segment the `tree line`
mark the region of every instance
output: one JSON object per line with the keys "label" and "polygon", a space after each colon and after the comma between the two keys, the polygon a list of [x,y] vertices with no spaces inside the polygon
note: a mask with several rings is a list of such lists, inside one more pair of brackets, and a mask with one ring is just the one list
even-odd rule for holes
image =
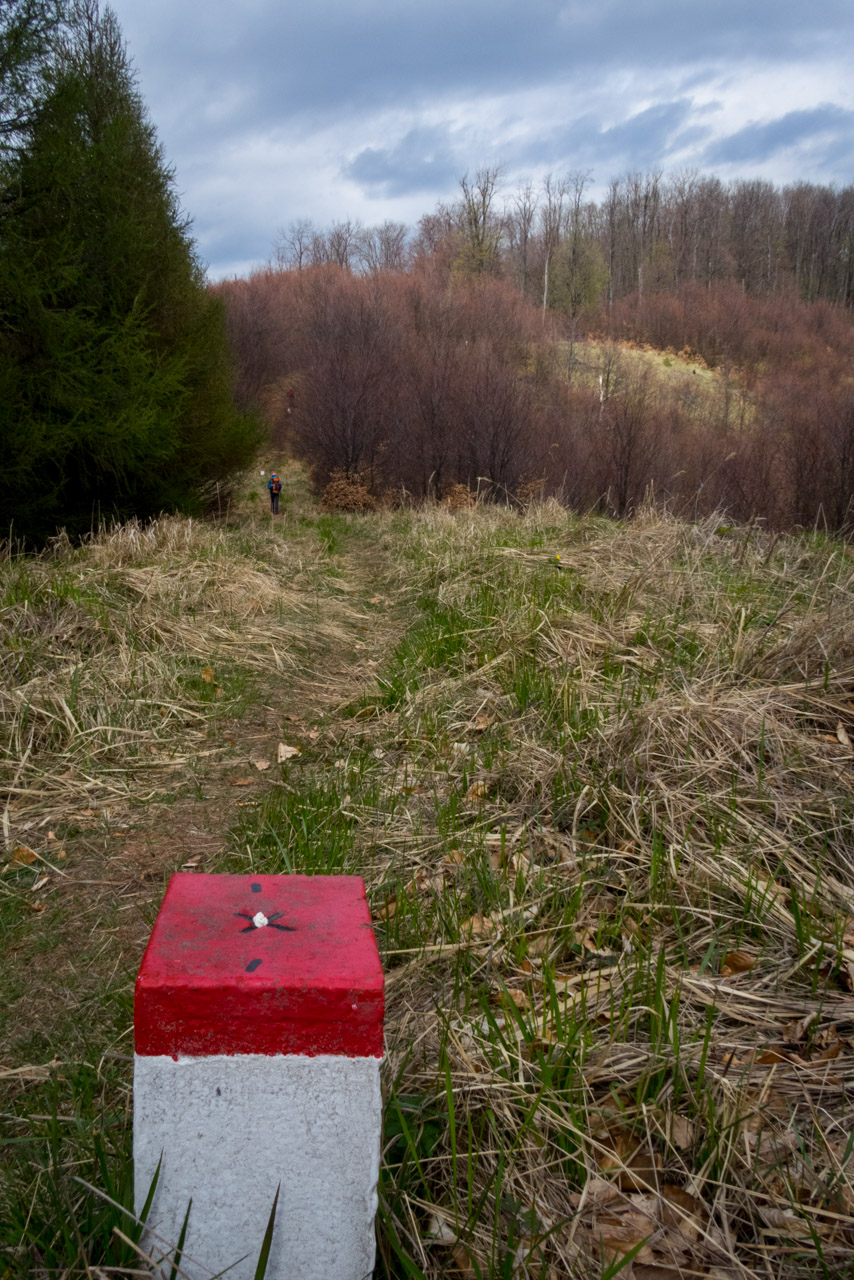
{"label": "tree line", "polygon": [[[762,519],[776,527],[816,524],[848,534],[854,525],[854,317],[836,301],[801,298],[792,279],[750,284],[733,276],[671,279],[669,287],[636,266],[651,260],[640,244],[622,288],[610,290],[607,257],[591,236],[584,177],[545,184],[526,238],[509,239],[506,220],[493,213],[497,176],[489,171],[463,181],[458,207],[428,214],[408,241],[400,227],[362,228],[344,222],[322,232],[304,223],[284,234],[276,260],[266,269],[216,287],[225,304],[237,365],[237,399],[264,412],[276,439],[308,460],[320,490],[336,475],[350,478],[375,501],[450,499],[458,487],[509,502],[551,493],[575,508],[630,516],[651,492],[690,519],[718,510],[738,519]],[[396,247],[385,262],[375,250],[383,244]]]}
{"label": "tree line", "polygon": [[201,510],[217,486],[248,462],[258,444],[259,427],[252,415],[236,410],[231,393],[231,362],[220,301],[208,292],[187,221],[179,205],[173,178],[141,99],[130,59],[115,15],[92,0],[0,0],[0,478],[0,531],[36,544],[62,527],[78,535],[107,518],[150,515],[165,509]]}
{"label": "tree line", "polygon": [[727,183],[691,169],[666,176],[659,172],[629,173],[610,181],[603,197],[590,200],[591,174],[578,171],[504,189],[500,167],[486,167],[461,179],[459,197],[424,215],[413,229],[395,221],[368,228],[349,218],[320,228],[307,219],[298,219],[279,231],[274,242],[273,266],[298,269],[331,263],[360,272],[407,269],[422,262],[442,260],[448,268],[500,276],[513,282],[528,299],[572,316],[597,305],[609,307],[626,295],[676,290],[691,282],[708,287],[731,280],[750,295],[794,291],[807,302],[823,298],[849,308],[854,302],[854,186],[838,188],[802,182],[780,187],[761,179],[738,179]]}

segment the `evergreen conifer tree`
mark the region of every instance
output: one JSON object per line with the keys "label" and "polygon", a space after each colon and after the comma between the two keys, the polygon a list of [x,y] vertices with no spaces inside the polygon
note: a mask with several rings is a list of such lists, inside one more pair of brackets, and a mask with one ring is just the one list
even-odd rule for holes
{"label": "evergreen conifer tree", "polygon": [[144,108],[115,16],[92,0],[83,0],[68,13],[19,150],[4,168],[0,225],[0,527],[39,541],[60,526],[79,533],[105,517],[153,514],[162,509],[199,509],[215,484],[248,462],[259,438],[256,423],[236,411],[231,398],[229,359],[220,304],[205,291],[203,275],[175,195],[173,179]]}

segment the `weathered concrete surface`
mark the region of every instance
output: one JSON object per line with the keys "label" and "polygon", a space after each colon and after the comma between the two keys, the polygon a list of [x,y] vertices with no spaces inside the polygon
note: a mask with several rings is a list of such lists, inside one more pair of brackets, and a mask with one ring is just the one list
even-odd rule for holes
{"label": "weathered concrete surface", "polygon": [[162,1152],[161,1172],[145,1244],[156,1255],[178,1239],[188,1201],[192,1206],[182,1268],[193,1280],[207,1280],[248,1252],[250,1256],[227,1274],[235,1280],[252,1280],[277,1185],[282,1183],[267,1280],[364,1280],[372,1275],[381,1125],[380,1060],[329,1055],[218,1055],[204,1058],[136,1056],[134,1150],[137,1212],[141,1209]]}

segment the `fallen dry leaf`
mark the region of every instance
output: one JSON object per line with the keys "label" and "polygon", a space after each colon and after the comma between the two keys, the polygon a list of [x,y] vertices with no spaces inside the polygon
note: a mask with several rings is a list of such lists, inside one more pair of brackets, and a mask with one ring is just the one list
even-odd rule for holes
{"label": "fallen dry leaf", "polygon": [[30,848],[24,845],[19,845],[13,850],[9,865],[16,865],[21,866],[30,865],[37,860],[37,854]]}
{"label": "fallen dry leaf", "polygon": [[756,965],[756,959],[748,953],[740,951],[733,951],[726,954],[723,959],[721,967],[721,975],[728,976],[750,971]]}
{"label": "fallen dry leaf", "polygon": [[442,1246],[451,1246],[457,1244],[458,1238],[456,1234],[444,1220],[434,1213],[430,1217],[426,1234],[424,1238],[425,1243]]}
{"label": "fallen dry leaf", "polygon": [[798,1044],[805,1039],[809,1029],[819,1016],[818,1011],[813,1011],[800,1019],[789,1022],[784,1029],[784,1038],[787,1043],[792,1044]]}
{"label": "fallen dry leaf", "polygon": [[201,677],[207,684],[215,684],[215,677],[213,669],[209,666],[202,669],[200,673]]}
{"label": "fallen dry leaf", "polygon": [[487,798],[489,791],[489,784],[485,781],[482,780],[471,783],[465,794],[465,798],[469,800],[483,800]]}
{"label": "fallen dry leaf", "polygon": [[[780,1209],[772,1207],[766,1207],[759,1205],[759,1211],[768,1228],[781,1234],[802,1236],[811,1234],[810,1223],[790,1209]],[[820,1228],[819,1221],[815,1219],[815,1228]]]}
{"label": "fallen dry leaf", "polygon": [[836,736],[839,742],[850,751],[854,749],[851,739],[841,719],[837,724],[836,729]]}
{"label": "fallen dry leaf", "polygon": [[291,758],[298,756],[301,753],[299,748],[279,741],[277,752],[277,762],[280,764]]}
{"label": "fallen dry leaf", "polygon": [[583,1193],[572,1193],[569,1198],[573,1207],[578,1208],[583,1201],[585,1205],[595,1205],[607,1203],[621,1197],[619,1190],[613,1182],[597,1175],[593,1175],[587,1179]]}
{"label": "fallen dry leaf", "polygon": [[766,1048],[755,1060],[757,1065],[772,1065],[785,1062],[794,1061],[798,1061],[797,1055],[791,1054],[783,1050],[779,1050],[774,1048]]}
{"label": "fallen dry leaf", "polygon": [[411,888],[422,892],[433,890],[440,893],[444,887],[444,874],[440,871],[432,875],[423,869],[419,869],[416,874],[412,883]]}
{"label": "fallen dry leaf", "polygon": [[267,770],[271,767],[271,762],[268,758],[258,755],[250,755],[250,763],[252,763],[256,769],[262,772]]}
{"label": "fallen dry leaf", "polygon": [[250,777],[243,777],[231,780],[231,785],[238,786],[248,786],[253,785],[254,779]]}
{"label": "fallen dry leaf", "polygon": [[49,878],[46,874],[37,879],[35,883],[30,887],[30,892],[37,892],[46,886],[49,882]]}
{"label": "fallen dry leaf", "polygon": [[523,989],[507,987],[496,992],[493,998],[494,1002],[506,1007],[512,1003],[517,1009],[524,1010],[531,1008],[530,998]]}
{"label": "fallen dry leaf", "polygon": [[380,920],[392,918],[397,910],[397,898],[393,897],[386,900],[384,904],[374,909],[372,913],[374,918]]}
{"label": "fallen dry leaf", "polygon": [[691,1243],[699,1241],[708,1216],[704,1203],[681,1187],[674,1184],[665,1184],[660,1188],[662,1216],[665,1226],[677,1228]]}
{"label": "fallen dry leaf", "polygon": [[464,1280],[477,1280],[477,1272],[473,1264],[469,1251],[462,1244],[457,1244],[452,1250],[452,1257],[458,1274]]}
{"label": "fallen dry leaf", "polygon": [[460,924],[460,933],[463,938],[480,937],[490,936],[495,930],[496,926],[494,919],[479,912]]}
{"label": "fallen dry leaf", "polygon": [[594,1154],[598,1167],[605,1173],[617,1172],[617,1183],[622,1190],[645,1191],[656,1183],[656,1172],[661,1166],[661,1158],[657,1153],[653,1153],[628,1130],[621,1126],[606,1126],[601,1133]]}

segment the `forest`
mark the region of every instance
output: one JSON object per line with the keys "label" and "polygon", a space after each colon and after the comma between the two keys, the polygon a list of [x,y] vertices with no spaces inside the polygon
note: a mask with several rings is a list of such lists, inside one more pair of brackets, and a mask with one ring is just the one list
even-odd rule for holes
{"label": "forest", "polygon": [[500,170],[484,169],[461,180],[458,200],[425,215],[414,230],[393,222],[369,228],[348,220],[321,228],[301,219],[280,230],[268,268],[213,289],[225,302],[236,361],[238,401],[263,411],[278,443],[291,445],[311,466],[319,488],[346,477],[355,505],[472,493],[518,502],[537,492],[556,495],[575,509],[630,515],[650,495],[682,515],[723,514],[734,519],[763,519],[772,527],[813,526],[849,531],[854,480],[854,387],[850,374],[854,340],[850,311],[854,192],[801,184],[782,190],[762,181],[723,182],[698,175],[628,175],[610,183],[603,201],[585,200],[589,176],[576,174],[503,192]]}

